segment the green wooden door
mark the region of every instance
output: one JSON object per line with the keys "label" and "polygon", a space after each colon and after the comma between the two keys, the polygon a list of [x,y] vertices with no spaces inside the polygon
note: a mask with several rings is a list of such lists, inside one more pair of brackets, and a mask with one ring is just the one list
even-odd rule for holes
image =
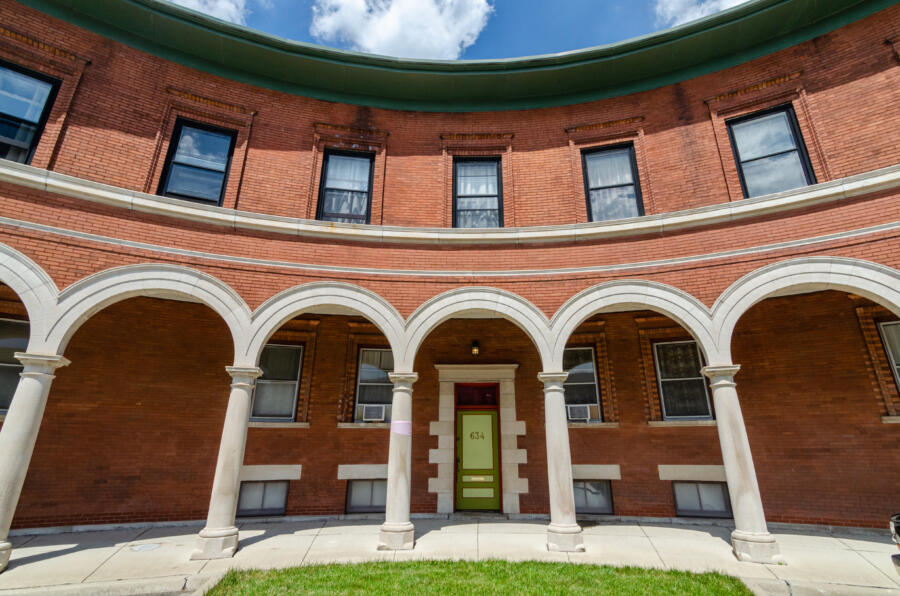
{"label": "green wooden door", "polygon": [[497,424],[498,419],[496,410],[457,410],[457,441],[456,510],[500,510],[500,473]]}

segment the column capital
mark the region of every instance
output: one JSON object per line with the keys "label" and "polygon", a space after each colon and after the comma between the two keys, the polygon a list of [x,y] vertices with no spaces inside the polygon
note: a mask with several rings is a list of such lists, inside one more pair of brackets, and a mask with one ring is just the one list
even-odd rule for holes
{"label": "column capital", "polygon": [[564,383],[567,378],[569,373],[564,371],[559,372],[541,372],[537,375],[539,380],[544,384],[553,383]]}
{"label": "column capital", "polygon": [[741,369],[740,365],[732,364],[726,365],[716,365],[706,366],[701,369],[701,373],[708,378],[714,383],[728,382],[733,384],[733,376]]}
{"label": "column capital", "polygon": [[263,371],[258,367],[248,367],[226,366],[225,368],[227,372],[232,378],[234,382],[252,383],[257,378],[263,374]]}
{"label": "column capital", "polygon": [[416,382],[419,378],[417,373],[413,372],[392,372],[388,374],[389,380],[396,385],[398,384],[409,383],[410,385]]}
{"label": "column capital", "polygon": [[[51,355],[22,352],[15,352],[14,357],[22,363],[26,368],[25,372],[42,372],[46,374],[51,374],[55,369],[69,365],[70,361],[65,357],[58,355]],[[32,368],[36,370],[29,371],[28,368]]]}

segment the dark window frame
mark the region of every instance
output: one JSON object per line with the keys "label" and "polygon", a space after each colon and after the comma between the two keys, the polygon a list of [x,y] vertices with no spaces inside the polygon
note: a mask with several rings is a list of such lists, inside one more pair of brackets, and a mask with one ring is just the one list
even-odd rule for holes
{"label": "dark window frame", "polygon": [[351,490],[353,482],[366,482],[371,483],[370,492],[370,501],[375,482],[388,482],[383,478],[360,478],[358,479],[347,480],[347,484],[345,500],[345,513],[350,514],[375,513],[384,513],[387,506],[372,506],[355,508],[351,506]]}
{"label": "dark window frame", "polygon": [[[616,188],[626,186],[634,186],[635,190],[635,195],[638,211],[638,216],[645,216],[639,173],[637,167],[635,147],[633,142],[619,143],[619,144],[588,148],[581,151],[581,156],[587,216],[589,222],[602,221],[616,221],[614,220],[594,220],[592,207],[590,197],[591,190],[599,190],[609,188]],[[604,186],[600,186],[595,188],[591,188],[587,168],[587,159],[590,155],[610,151],[625,149],[629,149],[629,155],[632,172],[633,183]]]}
{"label": "dark window frame", "polygon": [[890,326],[900,326],[900,321],[892,320],[882,321],[877,323],[880,338],[882,342],[882,346],[885,352],[897,388],[900,390],[900,354],[894,354],[889,345],[886,334],[885,329]]}
{"label": "dark window frame", "polygon": [[[747,188],[743,170],[743,165],[739,153],[733,131],[734,125],[769,115],[775,113],[782,112],[786,113],[789,124],[797,149],[807,182],[807,186],[816,184],[817,180],[813,169],[802,133],[792,103],[775,106],[766,109],[725,120],[727,132],[739,178],[742,192],[744,198],[750,198]],[[787,153],[794,150],[780,152],[749,160],[753,161]]]}
{"label": "dark window frame", "polygon": [[[30,321],[26,318],[14,318],[14,316],[4,315],[0,315],[0,322],[9,322],[26,326],[26,346],[30,332]],[[22,370],[24,370],[24,365],[22,364],[0,363],[0,367],[15,368]],[[8,413],[8,409],[0,408],[0,416],[4,416]],[[13,395],[10,399],[15,396]]]}
{"label": "dark window frame", "polygon": [[604,511],[597,509],[576,509],[576,514],[593,515],[614,515],[615,507],[613,496],[613,490],[612,481],[609,479],[573,479],[573,488],[575,483],[605,483],[609,488],[608,496],[609,496],[609,511]]}
{"label": "dark window frame", "polygon": [[[30,146],[28,154],[24,163],[29,166],[37,147],[41,139],[51,111],[57,97],[58,92],[62,84],[61,80],[37,71],[32,70],[21,66],[17,64],[0,59],[0,66],[46,83],[51,84],[51,89],[44,106],[40,117],[37,123],[28,123],[36,126],[35,139]],[[18,118],[4,113],[4,117],[17,121],[28,122]]]}
{"label": "dark window frame", "polygon": [[[273,509],[263,509],[241,510],[236,510],[236,516],[241,517],[282,516],[286,514],[287,504],[290,491],[290,480],[252,480],[250,481],[242,481],[239,486],[238,505],[240,501],[240,493],[244,484],[254,484],[258,483],[263,485],[263,495],[265,495],[266,485],[276,483],[286,485],[285,496],[285,503],[283,508],[277,510]],[[263,503],[265,500],[265,496],[263,496]]]}
{"label": "dark window frame", "polygon": [[[711,397],[711,393],[707,378],[703,375],[702,370],[705,365],[705,357],[699,343],[693,339],[684,340],[662,340],[652,342],[652,354],[657,382],[661,411],[664,421],[673,421],[715,420],[715,414]],[[709,415],[675,416],[667,415],[663,385],[664,381],[683,380],[695,380],[702,379]],[[658,351],[658,346],[663,345],[683,344],[692,343],[697,351],[700,365],[700,377],[694,377],[675,379],[663,379]]]}
{"label": "dark window frame", "polygon": [[[673,501],[677,517],[698,517],[724,519],[728,519],[733,518],[733,514],[727,482],[705,481],[677,480],[679,481],[671,481]],[[679,509],[675,488],[677,483],[688,484],[696,484],[694,485],[707,484],[718,485],[724,487],[725,512],[715,512],[699,511]]]}
{"label": "dark window frame", "polygon": [[[454,157],[452,171],[452,227],[457,229],[458,225],[457,217],[458,211],[457,205],[458,193],[458,164],[468,162],[492,162],[496,163],[497,179],[498,221],[498,227],[503,229],[504,225],[502,160],[502,156],[496,155],[490,156],[470,156]],[[473,196],[493,196],[491,195],[470,195]],[[480,229],[478,228],[461,228],[464,229]]]}
{"label": "dark window frame", "polygon": [[[323,157],[320,178],[316,216],[316,220],[323,221],[330,221],[323,218],[327,215],[324,211],[324,201],[325,197],[328,165],[331,156],[340,156],[360,158],[367,158],[369,161],[369,171],[367,195],[367,203],[366,212],[364,220],[360,217],[344,214],[330,214],[334,216],[345,217],[352,219],[359,219],[359,224],[370,224],[373,198],[374,169],[376,153],[360,151],[353,151],[338,149],[326,148],[323,153]],[[347,223],[345,222],[334,222],[337,223]]]}
{"label": "dark window frame", "polygon": [[297,377],[294,382],[296,388],[293,403],[292,414],[290,418],[286,417],[259,417],[253,415],[253,409],[255,405],[256,392],[261,382],[264,383],[287,383],[290,381],[280,380],[267,380],[260,378],[256,379],[251,398],[250,422],[270,422],[274,423],[295,422],[297,418],[297,412],[302,381],[304,364],[304,360],[306,356],[306,348],[305,343],[301,342],[277,341],[264,343],[263,350],[267,347],[280,347],[299,348],[300,352],[300,356]]}
{"label": "dark window frame", "polygon": [[[157,191],[157,195],[209,205],[221,206],[225,195],[237,137],[237,131],[178,116],[173,127],[167,152]],[[230,140],[227,163],[223,175],[223,180],[217,201],[214,201],[167,191],[171,167],[181,136],[184,126],[218,134],[229,136]],[[203,169],[196,166],[187,166]]]}

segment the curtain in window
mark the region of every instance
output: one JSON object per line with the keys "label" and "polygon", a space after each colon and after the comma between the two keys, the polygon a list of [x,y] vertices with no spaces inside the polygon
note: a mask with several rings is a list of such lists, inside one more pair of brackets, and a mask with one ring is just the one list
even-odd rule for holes
{"label": "curtain in window", "polygon": [[323,205],[323,219],[351,223],[358,223],[365,220],[368,210],[369,192],[369,177],[371,161],[368,157],[357,157],[337,155],[330,155],[328,158]]}

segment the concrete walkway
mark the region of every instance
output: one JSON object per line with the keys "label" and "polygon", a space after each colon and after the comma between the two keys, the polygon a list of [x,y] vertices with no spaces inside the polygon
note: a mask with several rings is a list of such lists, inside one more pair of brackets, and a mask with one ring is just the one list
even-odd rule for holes
{"label": "concrete walkway", "polygon": [[450,519],[415,519],[417,544],[414,551],[396,552],[376,551],[379,520],[320,519],[266,523],[245,521],[241,525],[241,549],[233,559],[210,561],[189,561],[200,526],[155,527],[13,536],[14,551],[8,570],[0,575],[0,596],[13,594],[98,595],[202,593],[229,568],[270,568],[338,562],[357,562],[369,560],[480,559],[536,560],[636,566],[699,571],[717,570],[740,577],[758,594],[859,594],[900,595],[900,578],[894,570],[889,556],[896,551],[888,532],[773,526],[787,564],[780,566],[736,562],[730,551],[728,526],[704,523],[638,522],[584,522],[586,553],[570,554],[545,551],[545,520],[512,521],[498,518],[454,517]]}

